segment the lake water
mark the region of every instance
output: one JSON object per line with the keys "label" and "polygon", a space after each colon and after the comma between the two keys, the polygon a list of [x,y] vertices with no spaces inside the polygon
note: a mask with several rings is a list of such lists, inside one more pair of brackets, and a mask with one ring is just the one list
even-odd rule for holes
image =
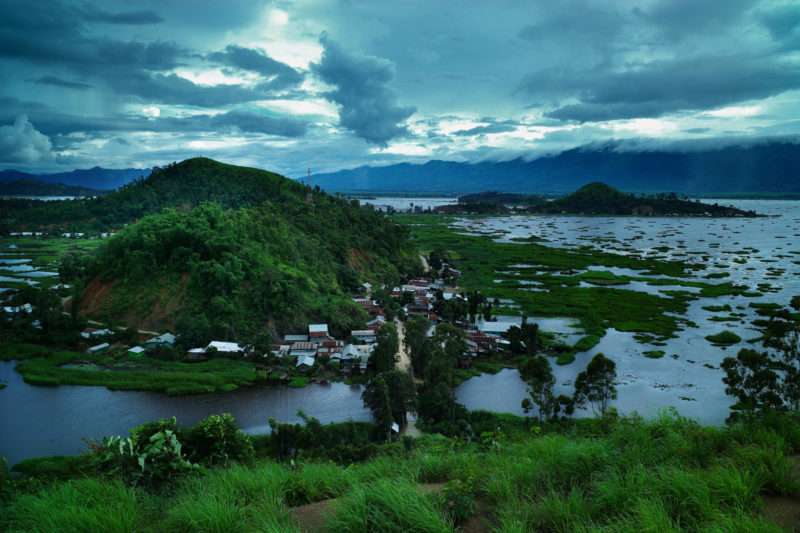
{"label": "lake water", "polygon": [[[636,342],[632,334],[610,330],[595,348],[580,355],[573,364],[553,367],[557,381],[556,392],[571,394],[573,381],[595,353],[602,352],[616,362],[618,375],[618,399],[613,404],[624,413],[635,411],[652,416],[668,406],[676,406],[681,414],[709,424],[722,424],[732,400],[725,395],[719,364],[725,356],[734,355],[746,342],[726,349],[712,346],[703,336],[729,328],[746,340],[759,335],[749,323],[757,316],[748,304],[754,301],[787,304],[792,296],[800,294],[800,255],[791,252],[800,252],[800,202],[755,200],[720,202],[778,217],[750,219],[516,216],[497,218],[462,219],[457,223],[466,231],[496,234],[499,240],[535,235],[550,240],[549,245],[570,247],[589,246],[615,253],[628,254],[641,250],[645,256],[701,262],[710,268],[699,272],[697,280],[711,272],[727,272],[730,276],[710,282],[734,281],[755,288],[762,283],[770,285],[761,298],[723,297],[692,302],[686,316],[699,326],[678,332],[678,337],[658,347]],[[226,393],[173,397],[151,392],[110,391],[102,387],[61,386],[56,388],[34,387],[25,384],[9,362],[0,362],[0,380],[9,386],[0,392],[0,453],[14,462],[33,456],[76,453],[85,447],[80,438],[128,433],[129,429],[145,422],[173,416],[187,426],[212,414],[231,412],[245,431],[256,433],[268,431],[267,421],[270,416],[281,422],[298,422],[298,408],[324,422],[371,419],[360,400],[360,387],[342,384],[312,385],[303,389],[275,388],[252,388]],[[470,408],[523,414],[520,404],[527,391],[516,370],[504,370],[497,374],[473,378],[457,388],[457,399]],[[567,320],[533,318],[544,330],[559,331],[573,344],[580,336]],[[712,322],[709,317],[725,313],[710,313],[701,306],[727,304],[747,316],[730,323]],[[381,199],[374,203],[392,200],[399,209],[423,198]],[[536,265],[510,265],[498,278],[513,277],[515,269],[532,268]],[[643,350],[663,349],[667,354],[661,359],[645,358]],[[623,288],[652,291],[662,289],[637,282]],[[641,275],[636,271],[605,269],[620,275]],[[436,198],[430,202],[442,202],[448,199]]]}
{"label": "lake water", "polygon": [[[734,355],[743,347],[760,347],[745,342],[760,335],[750,324],[757,316],[750,302],[774,302],[786,307],[791,297],[800,294],[800,202],[760,200],[722,201],[718,202],[776,217],[766,218],[676,218],[514,216],[498,218],[460,219],[456,225],[471,233],[494,234],[499,241],[536,236],[549,240],[544,245],[563,247],[589,246],[607,252],[701,263],[709,267],[687,278],[714,283],[731,281],[762,293],[761,297],[730,296],[700,299],[691,303],[685,316],[698,325],[678,332],[678,337],[667,341],[665,346],[642,344],[633,339],[633,334],[610,330],[596,347],[582,354],[570,365],[553,367],[557,382],[556,391],[571,394],[574,378],[584,369],[593,355],[600,352],[615,361],[619,380],[616,407],[625,414],[635,410],[645,415],[655,415],[667,406],[675,406],[681,414],[708,424],[721,424],[728,415],[732,399],[725,394],[720,363],[724,357]],[[527,394],[517,372],[508,370],[496,375],[486,375],[471,379],[458,387],[458,400],[471,409],[487,409],[523,414],[520,404]],[[712,345],[703,337],[727,329],[743,337],[741,343],[725,348]],[[729,304],[734,312],[746,315],[730,322],[714,322],[710,317],[731,315],[725,312],[715,313],[703,310],[703,306]],[[657,294],[669,288],[695,292],[692,288],[650,286],[641,281],[614,287]],[[590,270],[607,270],[619,275],[657,277],[626,269],[591,267]],[[535,265],[510,265],[507,271],[497,274],[498,279],[513,279],[515,268],[535,268]],[[666,355],[660,359],[649,359],[641,353],[648,350],[663,350]],[[709,273],[728,272],[728,278],[704,279]]]}
{"label": "lake water", "polygon": [[369,203],[376,207],[383,206],[389,206],[398,211],[406,211],[414,207],[419,206],[422,210],[432,209],[437,206],[454,204],[458,202],[457,197],[426,197],[412,198],[390,197],[376,197],[372,199],[362,199],[360,203]]}
{"label": "lake water", "polygon": [[256,434],[269,432],[268,419],[272,417],[279,422],[295,423],[301,421],[296,412],[300,410],[324,423],[345,421],[349,418],[358,421],[371,421],[371,413],[364,408],[360,398],[361,386],[336,383],[325,385],[313,384],[301,389],[282,387],[253,387],[230,392],[185,396],[171,396],[152,392],[130,391],[112,391],[105,388],[62,385],[57,387],[36,387],[26,384],[14,369],[15,362],[0,362],[0,383],[7,383],[7,387],[0,391],[0,455],[4,456],[13,464],[25,458],[57,454],[74,455],[87,448],[81,437],[96,438],[112,435],[127,435],[129,430],[146,422],[175,416],[179,423],[189,426],[213,414],[231,413],[243,431]]}

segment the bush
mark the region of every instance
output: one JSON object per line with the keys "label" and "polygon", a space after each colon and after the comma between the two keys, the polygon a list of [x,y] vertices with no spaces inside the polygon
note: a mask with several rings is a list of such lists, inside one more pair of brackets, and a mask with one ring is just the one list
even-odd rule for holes
{"label": "bush", "polygon": [[726,330],[719,333],[713,335],[709,335],[705,337],[709,341],[716,344],[733,344],[737,343],[741,341],[741,337],[730,331]]}
{"label": "bush", "polygon": [[238,428],[232,415],[227,413],[222,415],[213,415],[199,422],[187,431],[185,440],[188,456],[192,461],[208,465],[228,462],[234,460],[250,459],[253,455],[253,446],[249,436],[245,434]]}
{"label": "bush", "polygon": [[144,442],[140,442],[135,435],[131,437],[108,437],[90,443],[91,455],[90,461],[93,466],[103,473],[120,478],[130,485],[158,486],[175,479],[182,474],[198,469],[198,466],[190,463],[182,455],[180,442],[174,432],[167,429],[156,433]]}

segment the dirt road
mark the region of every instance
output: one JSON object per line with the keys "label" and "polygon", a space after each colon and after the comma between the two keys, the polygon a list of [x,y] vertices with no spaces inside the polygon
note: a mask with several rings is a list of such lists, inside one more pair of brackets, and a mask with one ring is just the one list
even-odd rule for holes
{"label": "dirt road", "polygon": [[404,325],[397,317],[394,322],[397,328],[399,342],[398,355],[400,356],[400,360],[395,363],[395,368],[411,373],[411,362],[405,348],[404,335]]}

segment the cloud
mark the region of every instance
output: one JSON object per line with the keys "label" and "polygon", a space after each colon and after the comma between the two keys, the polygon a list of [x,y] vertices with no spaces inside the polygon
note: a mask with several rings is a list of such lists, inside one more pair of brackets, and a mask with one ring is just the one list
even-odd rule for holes
{"label": "cloud", "polygon": [[738,21],[742,17],[756,4],[756,0],[661,0],[644,10],[635,10],[636,14],[649,24],[653,25],[661,35],[674,42],[679,40],[722,31]]}
{"label": "cloud", "polygon": [[49,85],[80,90],[85,90],[93,88],[93,86],[85,83],[66,81],[56,77],[50,76],[44,76],[34,80],[28,80],[38,84]]}
{"label": "cloud", "polygon": [[298,85],[303,82],[304,76],[288,65],[272,58],[260,51],[233,45],[228,45],[223,52],[216,52],[209,55],[208,59],[216,63],[243,70],[254,72],[271,79],[260,86],[264,90],[279,90]]}
{"label": "cloud", "polygon": [[0,161],[11,163],[35,163],[49,156],[52,149],[52,145],[48,137],[37,131],[25,115],[19,115],[16,119],[13,126],[0,126]]}
{"label": "cloud", "polygon": [[[44,125],[40,127],[45,133],[53,135],[56,141],[69,143],[69,134],[80,132],[89,137],[101,137],[118,132],[134,133],[139,132],[176,133],[186,134],[201,133],[224,133],[231,132],[259,134],[295,138],[305,136],[309,124],[301,119],[277,117],[241,110],[235,110],[216,115],[200,114],[185,117],[163,116],[110,115],[90,116],[64,114],[57,111],[40,110],[33,112],[37,122]],[[0,112],[0,122],[8,119],[8,115]]]}
{"label": "cloud", "polygon": [[187,105],[202,107],[217,107],[262,99],[266,96],[263,92],[238,85],[220,85],[210,86],[198,85],[187,79],[174,74],[151,73],[141,71],[131,72],[126,76],[110,79],[109,83],[117,93],[136,96],[147,102],[155,102],[164,104]]}
{"label": "cloud", "polygon": [[758,17],[760,21],[768,30],[773,40],[780,42],[789,40],[791,44],[797,44],[797,30],[800,25],[800,6],[796,5],[779,6],[771,10],[767,10],[759,12]]}
{"label": "cloud", "polygon": [[480,126],[465,130],[460,130],[453,132],[453,135],[466,136],[472,136],[484,134],[503,133],[511,132],[517,130],[514,126],[503,124],[492,124],[484,126]]}
{"label": "cloud", "polygon": [[598,71],[591,75],[559,70],[538,73],[523,80],[521,87],[525,92],[540,97],[560,87],[567,95],[576,95],[580,103],[564,105],[546,114],[550,118],[581,122],[636,118],[658,117],[670,113],[689,110],[710,109],[758,98],[764,98],[797,88],[800,84],[800,68],[793,64],[758,56],[730,55],[659,61],[654,61],[625,71],[613,72]]}
{"label": "cloud", "polygon": [[82,13],[85,19],[89,21],[112,24],[129,25],[144,25],[157,24],[165,21],[164,19],[153,11],[135,11],[113,14],[98,10],[87,6]]}
{"label": "cloud", "polygon": [[244,132],[250,132],[289,137],[300,137],[306,133],[307,123],[298,119],[272,117],[256,113],[244,111],[230,111],[230,112],[212,117],[209,121],[209,125],[214,129],[229,128],[234,128]]}
{"label": "cloud", "polygon": [[322,81],[337,88],[325,94],[326,98],[340,106],[339,113],[341,125],[367,141],[385,148],[391,139],[408,135],[409,131],[403,123],[416,111],[416,107],[405,107],[397,104],[397,92],[388,86],[395,76],[394,64],[386,59],[348,52],[324,34],[319,40],[324,49],[320,62],[311,65],[311,69]]}

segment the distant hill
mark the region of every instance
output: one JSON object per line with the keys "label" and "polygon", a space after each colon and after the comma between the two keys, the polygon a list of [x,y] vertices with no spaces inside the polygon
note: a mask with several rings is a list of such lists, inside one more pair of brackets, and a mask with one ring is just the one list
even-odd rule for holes
{"label": "distant hill", "polygon": [[627,194],[600,182],[595,182],[586,185],[571,194],[533,208],[534,212],[545,213],[614,215],[658,215],[721,216],[754,216],[753,212],[747,212],[731,207],[683,199],[673,194],[661,193],[651,196]]}
{"label": "distant hill", "polygon": [[543,197],[534,195],[530,196],[492,191],[459,196],[457,204],[448,204],[435,207],[434,212],[442,214],[473,213],[483,214],[494,213],[581,214],[589,215],[700,216],[732,217],[737,216],[756,216],[754,212],[689,199],[673,193],[659,193],[652,195],[624,193],[601,182],[593,182],[566,196],[550,201]]}
{"label": "distant hill", "polygon": [[0,183],[8,183],[23,179],[32,180],[44,183],[54,183],[72,186],[86,187],[99,190],[112,190],[120,187],[135,179],[150,174],[150,169],[105,169],[97,166],[90,169],[79,169],[68,172],[38,175],[12,170],[6,170],[0,171]]}
{"label": "distant hill", "polygon": [[0,183],[0,196],[22,195],[47,197],[48,196],[93,196],[106,192],[80,186],[71,186],[59,183],[44,183],[30,179],[20,179],[9,183]]}
{"label": "distant hill", "polygon": [[462,163],[436,160],[420,165],[404,163],[381,167],[364,167],[315,176],[315,182],[328,191],[413,192],[467,193],[492,189],[515,193],[564,194],[575,190],[587,183],[599,181],[626,192],[675,192],[679,194],[772,193],[800,193],[800,145],[788,142],[775,142],[768,144],[746,147],[737,146],[693,152],[645,151],[638,152],[618,151],[616,145],[610,144],[603,148],[581,147],[531,161],[519,159],[501,162]]}

